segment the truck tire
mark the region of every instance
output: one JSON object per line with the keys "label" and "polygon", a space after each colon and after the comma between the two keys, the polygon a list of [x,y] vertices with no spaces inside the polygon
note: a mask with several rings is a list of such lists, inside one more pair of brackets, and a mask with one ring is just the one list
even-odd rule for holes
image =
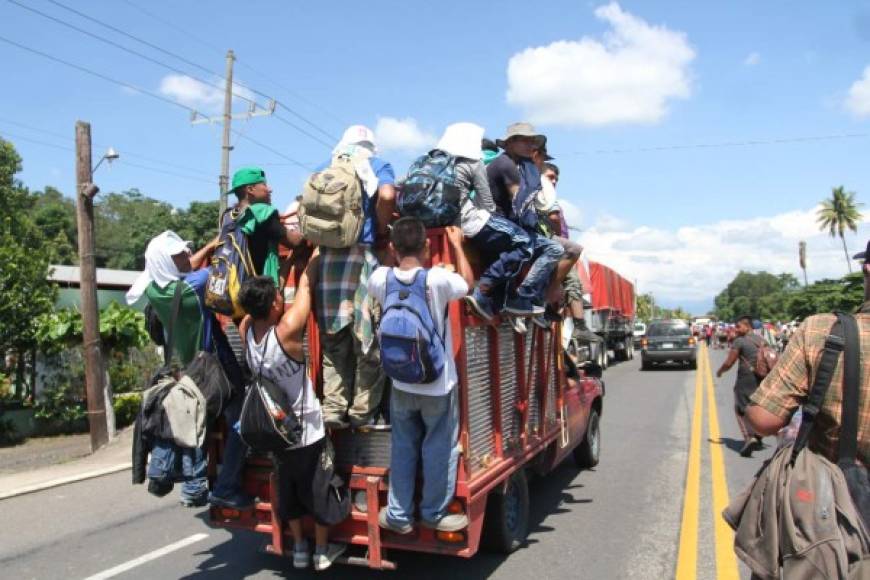
{"label": "truck tire", "polygon": [[597,411],[592,409],[589,416],[586,433],[584,439],[573,451],[573,457],[577,466],[583,469],[588,469],[597,466],[599,462],[600,456],[601,437],[600,430],[600,419]]}
{"label": "truck tire", "polygon": [[623,362],[629,360],[628,350],[627,347],[625,348],[615,350],[615,357],[617,361]]}
{"label": "truck tire", "polygon": [[697,368],[697,360],[691,360],[689,363],[689,369],[694,370],[698,369]]}
{"label": "truck tire", "polygon": [[653,366],[653,364],[652,363],[648,361],[642,360],[641,367],[642,370],[647,371],[652,370]]}
{"label": "truck tire", "polygon": [[528,535],[529,521],[529,494],[527,480],[524,469],[520,468],[509,477],[505,490],[493,491],[488,495],[484,524],[482,543],[485,549],[494,552],[508,554],[514,551],[524,544]]}

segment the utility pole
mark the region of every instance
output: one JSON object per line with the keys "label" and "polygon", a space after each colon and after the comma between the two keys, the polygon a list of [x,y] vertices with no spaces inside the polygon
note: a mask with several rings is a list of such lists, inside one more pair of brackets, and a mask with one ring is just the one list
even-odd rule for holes
{"label": "utility pole", "polygon": [[91,450],[95,451],[109,441],[104,390],[104,372],[100,346],[99,321],[96,280],[93,199],[98,190],[92,183],[92,168],[91,129],[89,123],[78,121],[76,125],[76,197],[81,303],[83,329],[85,373],[88,421],[90,430]]}
{"label": "utility pole", "polygon": [[806,269],[806,241],[799,241],[799,263],[803,273],[805,288],[808,286],[807,274]]}
{"label": "utility pole", "polygon": [[227,199],[229,186],[229,158],[232,147],[230,143],[230,138],[232,114],[232,87],[233,65],[235,58],[232,50],[228,50],[226,58],[226,81],[223,120],[222,154],[221,165],[221,174],[219,179],[220,195],[220,212],[222,216],[227,207],[228,203]]}
{"label": "utility pole", "polygon": [[235,60],[234,51],[229,49],[226,56],[226,77],[223,113],[220,118],[207,116],[195,111],[191,113],[191,124],[201,124],[205,123],[212,124],[220,122],[223,124],[222,142],[221,173],[219,177],[220,201],[220,211],[222,216],[228,205],[230,153],[233,148],[231,141],[231,121],[235,119],[248,120],[254,117],[272,115],[276,109],[277,103],[273,98],[265,108],[259,106],[255,101],[251,101],[249,109],[246,113],[232,113],[233,95],[233,65]]}

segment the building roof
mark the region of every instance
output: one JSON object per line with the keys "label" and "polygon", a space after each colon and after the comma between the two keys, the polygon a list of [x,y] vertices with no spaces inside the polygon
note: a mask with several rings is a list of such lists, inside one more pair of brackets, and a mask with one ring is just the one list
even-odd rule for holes
{"label": "building roof", "polygon": [[[102,288],[108,288],[129,289],[141,272],[135,271],[97,268],[96,272],[97,287]],[[73,286],[80,286],[80,270],[78,266],[52,265],[49,280],[62,285]]]}

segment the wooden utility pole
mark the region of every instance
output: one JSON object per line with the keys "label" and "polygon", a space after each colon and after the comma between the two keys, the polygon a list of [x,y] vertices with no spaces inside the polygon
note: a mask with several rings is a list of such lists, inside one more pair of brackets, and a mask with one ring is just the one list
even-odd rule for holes
{"label": "wooden utility pole", "polygon": [[96,280],[93,197],[98,189],[92,184],[92,165],[91,132],[89,123],[78,121],[76,125],[76,199],[82,320],[83,326],[85,375],[88,419],[92,452],[108,443],[108,433],[104,392],[104,374],[99,331],[99,317]]}
{"label": "wooden utility pole", "polygon": [[222,216],[228,205],[227,199],[229,186],[229,164],[230,152],[232,148],[230,141],[232,115],[233,81],[233,65],[235,58],[232,50],[228,50],[226,58],[226,80],[223,119],[222,153],[221,166],[221,174],[219,179],[220,195],[220,215]]}
{"label": "wooden utility pole", "polygon": [[799,241],[799,263],[801,268],[803,272],[805,287],[809,286],[808,285],[807,275],[806,268],[806,241]]}

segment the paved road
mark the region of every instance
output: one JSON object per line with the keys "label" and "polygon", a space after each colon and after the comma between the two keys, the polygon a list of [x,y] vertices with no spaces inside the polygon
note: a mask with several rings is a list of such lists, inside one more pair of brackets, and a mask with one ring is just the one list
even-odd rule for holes
{"label": "paved road", "polygon": [[[721,442],[709,442],[709,406],[702,407],[696,449],[698,470],[690,477],[689,496],[685,495],[696,394],[707,391],[703,364],[697,372],[672,368],[641,372],[638,360],[612,366],[605,374],[607,393],[604,406],[602,460],[597,470],[581,472],[567,463],[548,476],[531,483],[533,523],[528,545],[508,557],[481,554],[469,561],[422,555],[398,556],[400,578],[443,578],[459,573],[465,578],[630,578],[659,580],[676,576],[678,559],[686,567],[696,555],[697,573],[686,578],[737,578],[723,551],[717,565],[713,502],[715,488],[721,503],[723,484],[717,488],[715,448],[721,450],[718,472],[724,471],[730,498],[746,483],[771,449],[745,460],[737,455],[739,433],[733,419],[731,394],[732,374],[715,383],[716,414],[721,431]],[[125,472],[0,502],[0,578],[87,578],[126,564],[128,569],[116,575],[120,578],[269,578],[295,575],[286,561],[257,551],[263,540],[257,535],[208,528],[205,510],[184,510],[170,498],[156,499],[129,483],[129,473]],[[329,573],[333,578],[368,578],[388,574],[341,566]],[[711,351],[710,356],[713,371],[723,359],[725,351]]]}

